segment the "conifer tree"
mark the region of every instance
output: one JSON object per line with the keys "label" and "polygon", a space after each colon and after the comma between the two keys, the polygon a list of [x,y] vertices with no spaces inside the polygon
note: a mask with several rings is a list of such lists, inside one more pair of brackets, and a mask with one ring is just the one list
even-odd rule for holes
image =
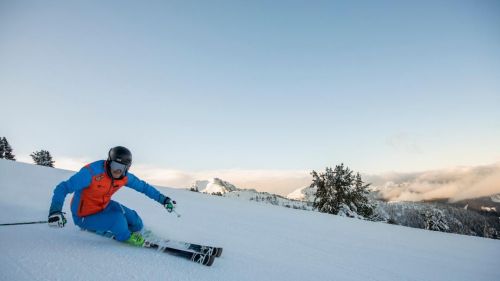
{"label": "conifer tree", "polygon": [[316,196],[313,205],[313,207],[321,212],[333,214],[337,214],[352,217],[357,217],[360,215],[366,217],[370,217],[373,213],[374,208],[369,201],[368,196],[368,190],[369,184],[365,184],[358,173],[354,178],[353,171],[341,164],[336,166],[334,169],[327,167],[324,173],[319,174],[315,171],[312,172],[313,180],[310,188],[317,188]]}
{"label": "conifer tree", "polygon": [[355,182],[355,189],[353,201],[354,201],[357,207],[358,214],[359,214],[366,218],[370,218],[374,215],[374,211],[375,207],[368,198],[369,191],[368,189],[371,184],[365,184],[361,177],[361,175],[357,172]]}
{"label": "conifer tree", "polygon": [[3,137],[0,137],[0,159],[4,159],[5,158],[4,153],[5,155],[5,147],[3,139]]}
{"label": "conifer tree", "polygon": [[313,177],[313,182],[310,187],[313,188],[315,187],[317,189],[314,202],[313,203],[313,207],[321,212],[327,213],[336,214],[338,210],[338,206],[335,205],[334,200],[332,200],[334,191],[331,187],[333,180],[334,174],[331,168],[327,167],[325,173],[318,174],[314,169],[311,173]]}
{"label": "conifer tree", "polygon": [[448,222],[447,224],[446,218],[443,211],[438,209],[430,209],[425,211],[422,215],[424,218],[424,228],[428,230],[447,232],[449,229]]}
{"label": "conifer tree", "polygon": [[35,163],[35,164],[43,166],[52,167],[54,167],[54,160],[53,162],[52,157],[49,152],[49,151],[44,150],[40,150],[32,153],[30,155]]}
{"label": "conifer tree", "polygon": [[15,161],[15,155],[11,152],[13,152],[12,148],[5,137],[3,137],[1,143],[2,141],[3,154],[3,158],[9,160]]}

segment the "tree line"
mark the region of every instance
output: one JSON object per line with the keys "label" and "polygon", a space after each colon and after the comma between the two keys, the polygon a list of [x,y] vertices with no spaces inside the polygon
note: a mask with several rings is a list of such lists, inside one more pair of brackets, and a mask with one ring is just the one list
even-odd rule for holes
{"label": "tree line", "polygon": [[[50,167],[54,167],[55,162],[52,157],[49,151],[41,149],[43,150],[35,151],[30,154],[35,164]],[[11,146],[6,137],[0,137],[0,159],[5,159],[7,160],[16,161],[16,159]]]}

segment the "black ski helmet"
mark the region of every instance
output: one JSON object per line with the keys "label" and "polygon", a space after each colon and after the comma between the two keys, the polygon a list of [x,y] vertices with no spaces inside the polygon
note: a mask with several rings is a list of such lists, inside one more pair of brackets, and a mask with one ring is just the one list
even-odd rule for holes
{"label": "black ski helmet", "polygon": [[127,167],[125,171],[124,170],[124,175],[126,174],[132,163],[132,155],[130,151],[126,148],[122,146],[118,146],[111,148],[108,154],[108,171],[109,169],[109,164],[112,160],[121,164],[127,165]]}

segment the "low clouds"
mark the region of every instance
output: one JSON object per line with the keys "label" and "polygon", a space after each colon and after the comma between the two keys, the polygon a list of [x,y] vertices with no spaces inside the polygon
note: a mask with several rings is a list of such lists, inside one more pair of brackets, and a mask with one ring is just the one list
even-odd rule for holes
{"label": "low clouds", "polygon": [[[198,180],[208,180],[217,177],[236,185],[239,188],[255,189],[259,191],[265,191],[286,196],[294,190],[310,185],[312,178],[309,171],[291,170],[248,170],[236,169],[216,170],[194,171],[185,171],[174,169],[161,168],[149,165],[144,165],[137,164],[132,165],[131,172],[138,176],[142,179],[154,185],[177,188],[189,188]],[[75,171],[80,170],[83,166],[91,162],[91,159],[79,159],[64,157],[60,157],[56,159],[55,167]],[[28,157],[18,157],[20,161],[29,163],[33,161]]]}
{"label": "low clouds", "polygon": [[133,168],[133,172],[140,177],[152,183],[162,186],[183,187],[183,188],[190,187],[196,180],[207,180],[213,178],[220,178],[233,184],[240,188],[251,188],[260,191],[265,191],[283,195],[287,195],[294,190],[310,185],[312,178],[309,171],[281,170],[242,170],[238,169],[197,171],[193,172],[168,169],[162,169],[145,166],[137,166]]}
{"label": "low clouds", "polygon": [[370,176],[366,177],[368,182],[372,182],[372,186],[379,191],[381,198],[392,201],[418,201],[436,199],[448,199],[453,202],[465,199],[487,196],[500,193],[500,162],[492,165],[473,167],[462,167],[416,173],[399,173],[385,174],[377,176]]}
{"label": "low clouds", "polygon": [[[392,201],[418,201],[436,199],[449,199],[453,201],[486,196],[500,193],[500,162],[492,165],[472,167],[462,167],[413,173],[389,173],[378,175],[362,175],[365,182],[372,183],[372,187],[378,191],[381,198]],[[261,191],[265,191],[286,196],[293,191],[311,184],[312,178],[309,171],[297,170],[244,170],[238,169],[195,171],[185,171],[161,168],[145,165],[133,165],[131,171],[146,181],[156,185],[180,188],[189,188],[196,180],[206,180],[217,177],[230,182],[241,188],[251,188]],[[91,160],[85,159],[56,158],[55,167],[77,171]],[[32,162],[28,157],[19,157],[21,161]],[[408,148],[413,149],[411,144]]]}
{"label": "low clouds", "polygon": [[[382,198],[391,201],[418,201],[436,199],[447,199],[454,201],[491,195],[500,193],[500,163],[492,165],[473,167],[463,167],[414,173],[393,173],[371,176],[363,175],[364,180],[372,185],[379,193]],[[157,169],[143,166],[133,168],[136,174],[153,183],[162,186],[189,187],[197,180],[204,180],[217,177],[230,182],[241,188],[253,188],[259,191],[265,191],[282,195],[286,195],[299,188],[310,186],[312,179],[309,171],[277,170],[218,170],[191,172],[163,169]]]}

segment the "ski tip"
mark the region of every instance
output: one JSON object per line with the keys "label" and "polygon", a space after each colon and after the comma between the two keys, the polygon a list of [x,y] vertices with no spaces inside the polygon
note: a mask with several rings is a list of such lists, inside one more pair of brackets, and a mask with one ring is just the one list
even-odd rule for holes
{"label": "ski tip", "polygon": [[220,257],[222,254],[223,248],[218,247],[217,249],[216,247],[216,254],[215,255],[216,257]]}
{"label": "ski tip", "polygon": [[213,263],[215,259],[215,256],[209,255],[209,254],[193,253],[191,260],[197,263],[199,263],[206,266],[211,266]]}
{"label": "ski tip", "polygon": [[207,266],[212,266],[213,262],[214,264],[215,258],[214,256],[207,255],[206,263],[204,262],[203,264]]}

